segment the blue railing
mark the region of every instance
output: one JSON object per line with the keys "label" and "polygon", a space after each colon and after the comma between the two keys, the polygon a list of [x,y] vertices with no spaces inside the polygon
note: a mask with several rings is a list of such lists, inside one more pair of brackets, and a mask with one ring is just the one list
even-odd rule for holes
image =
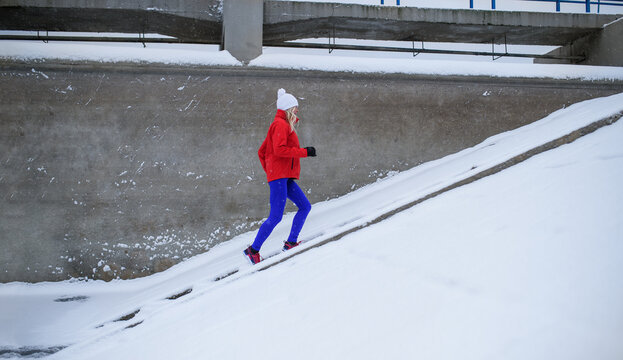
{"label": "blue railing", "polygon": [[[607,0],[603,1],[599,0],[595,1],[596,0],[525,0],[525,1],[548,2],[556,3],[556,11],[560,12],[561,3],[585,4],[586,13],[591,13],[591,5],[597,5],[596,12],[600,14],[601,6],[623,6],[623,0]],[[496,0],[491,0],[491,9],[496,10]],[[474,0],[469,0],[469,6],[472,10],[474,6]],[[400,5],[400,0],[396,0],[396,5]],[[382,6],[385,2],[384,0],[380,0]]]}
{"label": "blue railing", "polygon": [[560,10],[561,3],[566,3],[585,4],[586,13],[591,13],[591,5],[597,5],[597,13],[599,13],[601,9],[600,8],[602,5],[607,6],[623,6],[623,0],[611,0],[603,1],[597,0],[599,1],[579,0],[529,0],[529,1],[552,2],[556,2],[556,11],[559,12]]}

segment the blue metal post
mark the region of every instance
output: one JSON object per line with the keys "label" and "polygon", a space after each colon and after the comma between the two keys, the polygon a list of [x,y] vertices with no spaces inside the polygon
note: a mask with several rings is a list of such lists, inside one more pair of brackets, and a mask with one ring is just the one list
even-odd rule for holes
{"label": "blue metal post", "polygon": [[[492,9],[496,9],[496,5],[495,0],[492,0]],[[586,0],[588,1],[590,0]]]}
{"label": "blue metal post", "polygon": [[396,5],[400,5],[400,0],[396,0]]}
{"label": "blue metal post", "polygon": [[384,0],[381,0],[380,3],[382,5],[384,5]]}
{"label": "blue metal post", "polygon": [[473,9],[473,0],[470,0],[470,9]]}
{"label": "blue metal post", "polygon": [[590,0],[586,0],[586,13],[590,13]]}
{"label": "blue metal post", "polygon": [[556,0],[556,11],[559,12],[560,12],[560,0]]}

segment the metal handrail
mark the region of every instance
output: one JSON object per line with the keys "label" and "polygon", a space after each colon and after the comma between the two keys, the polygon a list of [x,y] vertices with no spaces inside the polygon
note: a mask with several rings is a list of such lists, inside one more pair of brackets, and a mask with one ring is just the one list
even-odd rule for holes
{"label": "metal handrail", "polygon": [[598,1],[580,0],[528,0],[526,1],[549,2],[556,2],[556,11],[559,12],[561,3],[566,3],[585,4],[586,13],[590,13],[590,5],[597,5],[597,13],[601,13],[600,12],[601,5],[608,6],[623,6],[623,0],[607,0],[603,1],[599,0]]}
{"label": "metal handrail", "polygon": [[[421,53],[432,54],[460,55],[483,56],[491,56],[494,60],[504,57],[531,58],[544,59],[563,60],[573,63],[581,62],[585,59],[584,56],[570,56],[550,54],[509,53],[506,47],[504,52],[496,52],[493,41],[491,51],[474,51],[439,49],[425,49],[423,41],[420,48],[415,47],[415,42],[412,42],[412,47],[365,46],[359,45],[337,44],[331,41],[327,44],[315,43],[287,42],[279,43],[264,43],[263,46],[272,47],[306,48],[311,49],[327,49],[331,52],[337,50],[380,51],[389,52],[412,53],[414,57]],[[191,40],[168,37],[145,37],[144,33],[134,37],[77,36],[51,35],[48,32],[44,35],[38,32],[37,35],[0,35],[0,41],[5,40],[42,41],[46,43],[52,41],[95,42],[117,42],[142,43],[144,47],[146,43],[167,44],[207,44],[218,45],[218,42],[207,40]]]}
{"label": "metal handrail", "polygon": [[[623,0],[603,0],[605,1],[597,0],[525,0],[523,1],[546,2],[551,2],[556,3],[556,11],[560,12],[561,3],[585,4],[586,13],[591,13],[591,5],[597,5],[597,13],[600,13],[601,6],[623,6]],[[496,9],[496,0],[491,0],[491,9],[494,10]],[[474,0],[469,0],[469,8],[473,10],[474,4]],[[396,0],[396,5],[400,6],[400,0]],[[381,5],[385,4],[385,0],[380,0]]]}

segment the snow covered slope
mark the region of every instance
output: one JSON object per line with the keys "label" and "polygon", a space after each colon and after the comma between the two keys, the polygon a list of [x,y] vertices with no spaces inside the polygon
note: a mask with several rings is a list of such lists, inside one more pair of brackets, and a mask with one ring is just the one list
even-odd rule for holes
{"label": "snow covered slope", "polygon": [[[72,345],[50,357],[56,359],[120,358],[193,359],[204,357],[230,359],[252,356],[265,359],[298,358],[470,358],[588,358],[613,359],[623,357],[623,307],[623,223],[620,214],[623,209],[623,121],[619,121],[577,141],[537,156],[498,174],[444,194],[333,243],[302,253],[283,263],[256,274],[240,253],[256,234],[245,234],[164,272],[144,279],[110,282],[16,283],[0,285],[0,350],[21,349]],[[584,126],[623,111],[623,94],[575,104],[531,125],[490,138],[478,146],[407,171],[358,190],[342,198],[315,204],[301,237],[308,242],[297,251],[365,222]],[[276,229],[262,249],[262,254],[277,252],[292,220],[290,213]],[[193,291],[173,301],[166,298],[189,289]],[[237,269],[237,273],[219,281],[214,280]]]}

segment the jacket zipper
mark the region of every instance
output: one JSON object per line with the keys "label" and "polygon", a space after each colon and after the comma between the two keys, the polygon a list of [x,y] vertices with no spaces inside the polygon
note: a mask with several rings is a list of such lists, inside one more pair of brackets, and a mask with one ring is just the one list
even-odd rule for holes
{"label": "jacket zipper", "polygon": [[293,170],[293,164],[294,160],[292,157],[291,170]]}

